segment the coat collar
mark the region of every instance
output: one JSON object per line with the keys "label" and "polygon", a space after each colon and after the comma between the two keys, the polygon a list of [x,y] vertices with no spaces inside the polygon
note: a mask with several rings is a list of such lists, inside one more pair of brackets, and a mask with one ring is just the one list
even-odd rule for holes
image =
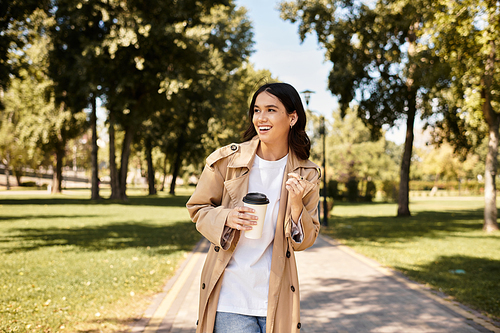
{"label": "coat collar", "polygon": [[253,163],[260,141],[256,135],[254,138],[239,145],[240,150],[238,155],[237,153],[234,158],[227,167],[234,168],[242,168],[246,167],[246,168],[250,169]]}

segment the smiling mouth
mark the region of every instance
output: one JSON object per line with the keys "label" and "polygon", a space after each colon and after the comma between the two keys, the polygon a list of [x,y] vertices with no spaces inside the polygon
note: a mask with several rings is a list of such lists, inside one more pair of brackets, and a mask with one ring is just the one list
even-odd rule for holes
{"label": "smiling mouth", "polygon": [[270,130],[272,128],[269,126],[260,126],[259,127],[258,126],[259,132],[264,133]]}

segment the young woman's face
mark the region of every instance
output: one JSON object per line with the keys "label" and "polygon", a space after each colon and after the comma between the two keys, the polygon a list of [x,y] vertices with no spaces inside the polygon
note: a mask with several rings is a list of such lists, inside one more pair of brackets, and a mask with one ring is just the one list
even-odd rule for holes
{"label": "young woman's face", "polygon": [[295,124],[297,120],[296,112],[288,115],[285,107],[278,98],[271,94],[264,91],[258,95],[255,102],[253,118],[253,122],[256,131],[261,141],[268,144],[287,142],[290,126]]}

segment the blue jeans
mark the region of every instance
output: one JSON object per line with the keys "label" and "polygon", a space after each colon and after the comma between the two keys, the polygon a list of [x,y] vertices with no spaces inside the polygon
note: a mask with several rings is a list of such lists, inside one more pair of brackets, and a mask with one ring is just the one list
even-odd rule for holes
{"label": "blue jeans", "polygon": [[214,333],[266,333],[266,317],[260,317],[237,314],[235,313],[217,312],[216,315],[215,322]]}

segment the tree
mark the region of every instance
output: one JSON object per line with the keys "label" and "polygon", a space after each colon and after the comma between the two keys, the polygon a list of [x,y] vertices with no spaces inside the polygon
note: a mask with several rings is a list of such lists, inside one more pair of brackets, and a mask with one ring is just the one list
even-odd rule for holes
{"label": "tree", "polygon": [[[11,144],[11,149],[17,145],[21,145],[26,156],[24,166],[31,164],[34,169],[43,161],[43,155],[54,155],[54,176],[52,192],[61,192],[63,160],[67,141],[81,134],[85,128],[86,118],[83,112],[74,115],[66,109],[64,103],[56,106],[53,83],[48,76],[48,56],[47,51],[50,40],[44,29],[54,23],[43,11],[37,10],[30,17],[30,29],[39,33],[34,33],[37,37],[32,38],[30,46],[16,52],[29,61],[30,66],[19,70],[18,77],[11,80],[11,84],[5,95],[5,111],[10,117],[15,140]],[[38,155],[39,159],[35,159]]]}
{"label": "tree", "polygon": [[57,0],[52,3],[55,22],[50,31],[52,47],[49,54],[50,60],[50,75],[55,83],[56,102],[63,105],[71,111],[77,113],[90,106],[90,125],[92,133],[92,154],[91,199],[99,199],[97,130],[96,115],[96,99],[104,93],[99,89],[103,79],[104,71],[99,49],[110,30],[110,22],[106,22],[107,12],[113,3],[103,2],[96,0],[77,3],[70,0]]}
{"label": "tree", "polygon": [[237,9],[233,3],[227,6],[219,5],[212,7],[209,13],[200,17],[200,26],[195,26],[185,29],[180,37],[192,61],[183,56],[185,63],[181,63],[178,78],[162,81],[160,90],[163,94],[158,97],[164,98],[164,106],[153,114],[153,121],[147,120],[149,128],[160,125],[160,129],[147,131],[154,134],[152,146],[161,146],[169,163],[172,180],[170,187],[170,193],[175,195],[175,188],[176,180],[180,174],[183,162],[196,163],[205,155],[206,148],[201,144],[203,136],[209,131],[208,125],[211,119],[220,119],[225,116],[224,112],[234,93],[232,89],[240,76],[236,74],[251,52],[252,38],[251,28],[244,9]]}
{"label": "tree", "polygon": [[[29,33],[30,29],[25,26],[29,23],[25,20],[38,8],[48,9],[48,1],[36,1],[30,0],[24,1],[13,0],[0,2],[0,110],[4,108],[4,94],[9,86],[12,77],[16,76],[21,68],[26,68],[28,62],[22,57],[23,53],[18,51],[23,49],[25,45],[29,45],[32,35]],[[18,158],[25,154],[18,140],[13,134],[13,128],[14,114],[7,112],[0,118],[0,126],[2,126],[0,137],[0,156],[3,156],[2,161],[6,166],[7,182],[7,188],[10,188],[9,179],[9,170],[11,165],[22,165],[24,161]],[[20,173],[14,169],[14,172],[20,183]]]}
{"label": "tree", "polygon": [[[177,112],[181,113],[185,110],[173,108],[172,96],[180,90],[189,88],[197,70],[211,72],[206,65],[210,59],[207,49],[213,46],[214,40],[218,42],[220,47],[228,47],[228,57],[233,49],[223,40],[217,39],[217,30],[213,30],[208,22],[203,21],[203,17],[209,17],[212,9],[221,3],[228,5],[228,1],[189,1],[161,2],[153,12],[150,7],[144,7],[142,2],[127,2],[127,8],[114,8],[109,11],[109,21],[114,22],[100,52],[106,55],[105,78],[103,85],[106,92],[106,107],[113,115],[113,119],[125,132],[121,156],[119,176],[119,198],[126,198],[126,178],[130,153],[130,146],[143,122],[147,121],[157,111],[168,113]],[[200,36],[212,37],[200,40]]]}
{"label": "tree", "polygon": [[[18,164],[14,161],[20,157],[24,160],[22,153],[23,152],[22,145],[16,137],[16,124],[17,120],[14,112],[2,110],[0,114],[1,115],[0,124],[0,153],[1,161],[5,166],[6,186],[8,191],[10,188],[10,171],[13,165]],[[18,185],[21,185],[19,180],[18,178]]]}
{"label": "tree", "polygon": [[154,195],[157,193],[155,181],[155,171],[153,157],[153,143],[156,138],[161,137],[165,128],[160,122],[159,116],[160,112],[155,112],[150,119],[145,120],[141,125],[139,131],[140,135],[135,136],[134,149],[135,151],[140,153],[140,157],[145,159],[147,172],[148,189],[149,195]]}
{"label": "tree", "polygon": [[[101,97],[110,113],[114,113],[109,125],[120,124],[125,131],[119,173],[114,165],[114,145],[110,145],[112,197],[125,199],[130,146],[140,124],[157,108],[160,83],[178,69],[177,60],[189,61],[189,53],[180,54],[175,50],[184,50],[182,40],[176,39],[185,27],[198,24],[200,15],[209,11],[213,5],[223,1],[194,1],[190,0],[156,2],[153,8],[141,1],[115,2],[95,0],[78,3],[68,0],[59,0],[53,3],[57,25],[52,31],[55,48],[51,54],[52,75],[57,83],[59,99],[66,102],[75,112],[88,105],[92,105],[91,124],[93,131],[93,157],[92,198],[98,198],[97,175],[97,154],[95,114],[95,99]],[[114,129],[110,127],[110,134],[113,135]],[[176,45],[173,41],[179,41],[180,45]]]}
{"label": "tree", "polygon": [[116,125],[115,114],[117,112],[109,112],[108,119],[109,148],[109,160],[110,178],[111,194],[110,199],[120,199],[120,188],[118,171],[116,161],[115,131],[115,123]]}
{"label": "tree", "polygon": [[[210,94],[221,101],[222,91],[230,71],[236,69],[249,53],[249,24],[242,11],[236,11],[232,2],[211,0],[199,1],[188,0],[157,2],[153,9],[140,1],[118,2],[102,2],[97,0],[78,3],[66,0],[59,0],[54,5],[57,25],[52,31],[55,47],[51,54],[53,75],[58,85],[58,96],[76,111],[83,107],[81,100],[88,104],[99,95],[109,113],[110,158],[112,197],[125,199],[128,164],[132,143],[141,139],[139,131],[157,112],[164,113],[166,118],[176,120],[161,130],[177,132],[171,172],[178,173],[184,150],[186,140],[194,140],[178,130],[196,122],[195,116],[210,108],[205,107],[214,99],[206,98]],[[125,133],[121,146],[120,167],[115,166],[114,126],[119,126]],[[203,127],[203,116],[196,125]],[[186,98],[187,104],[182,104],[180,98]]]}
{"label": "tree", "polygon": [[[372,141],[370,131],[362,121],[357,116],[356,111],[348,108],[343,118],[339,112],[333,112],[333,122],[328,131],[327,142],[327,147],[334,147],[334,149],[330,149],[327,154],[327,165],[330,169],[327,173],[336,181],[343,183],[347,183],[351,181],[362,182],[363,188],[367,188],[369,182],[376,181],[380,183],[384,181],[396,181],[398,173],[398,166],[400,163],[400,151],[393,142],[387,141],[382,135],[377,141]],[[319,147],[313,147],[313,155],[319,156]]]}
{"label": "tree", "polygon": [[467,151],[481,142],[482,136],[485,131],[488,138],[488,149],[485,165],[485,202],[483,230],[489,232],[498,230],[496,199],[496,181],[498,166],[498,155],[500,114],[500,67],[498,63],[500,52],[498,45],[500,38],[500,6],[498,2],[486,0],[474,1],[440,1],[433,2],[434,17],[432,23],[426,26],[430,43],[435,44],[439,57],[448,62],[452,70],[450,77],[452,78],[447,90],[435,97],[435,107],[445,115],[438,124],[440,136],[454,145],[457,150]]}
{"label": "tree", "polygon": [[422,25],[427,21],[430,14],[426,1],[411,1],[407,0],[391,1],[380,0],[367,6],[364,2],[307,0],[299,1],[281,2],[282,17],[293,22],[299,21],[299,33],[302,40],[312,31],[316,32],[318,41],[327,51],[327,57],[334,65],[329,77],[329,88],[333,94],[338,95],[343,114],[352,102],[358,103],[358,115],[370,129],[374,138],[379,138],[382,125],[393,126],[397,119],[406,119],[406,137],[400,172],[400,185],[398,199],[398,216],[409,216],[409,177],[414,135],[414,120],[419,107],[418,102],[424,100],[429,87],[439,86],[441,78],[446,77],[447,66],[439,61],[435,53],[421,38]]}
{"label": "tree", "polygon": [[248,113],[251,98],[256,89],[264,82],[274,80],[268,70],[255,70],[251,63],[244,62],[228,79],[229,81],[225,83],[221,92],[223,97],[216,101],[216,94],[206,97],[212,99],[218,103],[213,105],[213,111],[207,109],[204,115],[202,126],[197,122],[193,122],[197,129],[192,138],[190,144],[191,151],[186,153],[184,159],[189,167],[188,174],[199,174],[208,155],[216,149],[233,142],[240,142],[243,134],[249,124]]}

